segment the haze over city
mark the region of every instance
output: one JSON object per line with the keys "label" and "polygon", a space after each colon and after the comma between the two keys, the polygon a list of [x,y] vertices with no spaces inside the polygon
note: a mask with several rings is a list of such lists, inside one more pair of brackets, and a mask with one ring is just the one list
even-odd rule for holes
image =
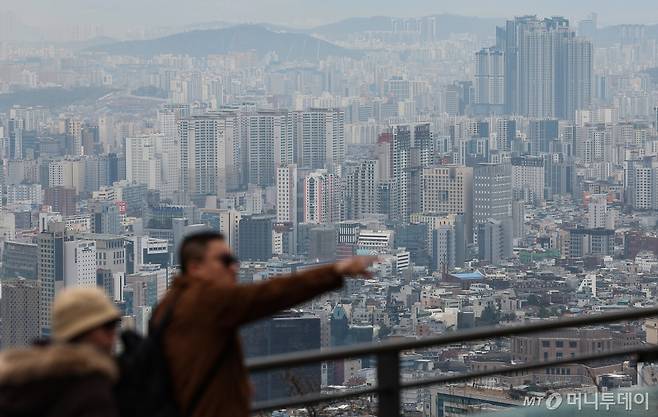
{"label": "haze over city", "polygon": [[653,416],[658,395],[658,127],[658,19],[653,2],[533,1],[247,0],[243,1],[99,0],[4,0],[0,6],[0,416],[80,417],[57,411],[83,407],[106,417],[179,416],[247,417],[250,413],[272,417],[429,417],[542,415],[559,407],[561,415],[594,415],[593,411]]}

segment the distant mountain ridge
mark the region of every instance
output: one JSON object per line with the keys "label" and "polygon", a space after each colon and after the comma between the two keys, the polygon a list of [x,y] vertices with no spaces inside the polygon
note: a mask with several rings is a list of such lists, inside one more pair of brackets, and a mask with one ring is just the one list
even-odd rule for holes
{"label": "distant mountain ridge", "polygon": [[162,54],[175,54],[202,57],[213,54],[223,54],[237,52],[254,51],[261,56],[274,51],[281,60],[287,61],[294,60],[315,60],[331,56],[360,56],[359,52],[343,48],[305,33],[274,31],[258,25],[239,25],[222,29],[200,30],[194,30],[150,40],[126,41],[90,48],[89,51],[104,52],[117,55],[152,56]]}
{"label": "distant mountain ridge", "polygon": [[[438,38],[443,39],[448,38],[451,34],[468,32],[477,34],[479,36],[495,36],[495,27],[504,24],[506,19],[502,18],[488,18],[456,15],[444,14],[417,17],[420,19],[427,17],[435,18],[437,23],[437,34]],[[397,18],[385,16],[375,16],[371,17],[361,17],[351,18],[313,28],[308,32],[319,34],[323,36],[331,37],[369,31],[389,31],[393,29],[392,21]]]}

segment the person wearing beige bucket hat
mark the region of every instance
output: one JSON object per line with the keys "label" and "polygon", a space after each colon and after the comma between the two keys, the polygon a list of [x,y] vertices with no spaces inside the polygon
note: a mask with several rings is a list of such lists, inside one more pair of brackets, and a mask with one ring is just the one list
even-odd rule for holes
{"label": "person wearing beige bucket hat", "polygon": [[54,301],[52,313],[52,340],[37,346],[8,349],[0,352],[0,416],[81,417],[119,417],[119,412],[113,389],[119,375],[117,364],[111,355],[114,344],[116,326],[121,314],[101,289],[93,288],[69,288],[61,291]]}
{"label": "person wearing beige bucket hat", "polygon": [[120,312],[100,288],[89,288],[75,287],[62,290],[53,303],[52,318],[52,334],[55,342],[76,342],[87,343],[107,353],[112,353],[116,336],[116,325],[120,318]]}

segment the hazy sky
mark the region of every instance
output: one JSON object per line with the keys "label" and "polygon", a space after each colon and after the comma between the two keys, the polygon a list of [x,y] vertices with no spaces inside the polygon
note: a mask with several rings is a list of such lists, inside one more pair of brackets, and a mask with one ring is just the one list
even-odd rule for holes
{"label": "hazy sky", "polygon": [[446,13],[498,17],[505,17],[529,13],[541,15],[562,15],[574,19],[581,19],[592,11],[598,12],[601,24],[630,23],[658,23],[655,0],[634,0],[624,1],[614,0],[461,0],[457,1],[431,0],[1,0],[0,10],[11,10],[17,13],[22,21],[33,26],[49,27],[83,22],[104,25],[108,33],[135,27],[167,26],[221,20],[236,22],[267,22],[287,24],[297,26],[311,26],[354,16],[390,15],[395,16],[415,16],[439,13]]}

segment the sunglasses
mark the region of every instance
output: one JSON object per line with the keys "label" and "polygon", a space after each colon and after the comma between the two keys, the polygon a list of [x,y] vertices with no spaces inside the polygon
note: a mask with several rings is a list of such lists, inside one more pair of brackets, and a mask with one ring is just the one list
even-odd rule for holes
{"label": "sunglasses", "polygon": [[233,255],[231,254],[225,254],[218,257],[218,260],[227,268],[237,264],[239,264],[239,259]]}

